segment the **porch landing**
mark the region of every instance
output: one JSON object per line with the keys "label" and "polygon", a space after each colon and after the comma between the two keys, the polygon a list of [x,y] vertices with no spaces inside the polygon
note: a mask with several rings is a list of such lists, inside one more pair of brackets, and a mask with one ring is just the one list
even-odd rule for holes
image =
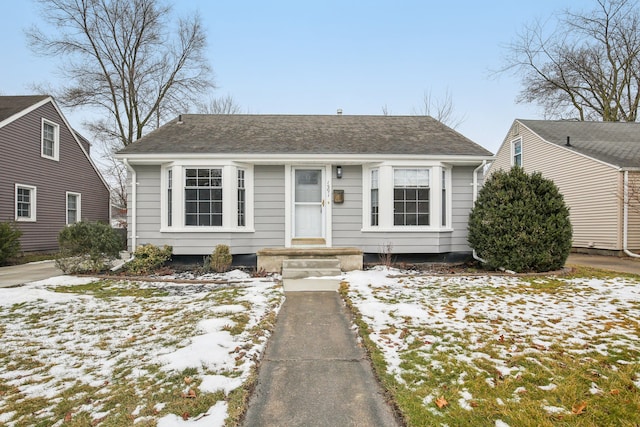
{"label": "porch landing", "polygon": [[341,248],[313,247],[294,247],[292,248],[266,248],[257,252],[257,268],[269,272],[281,273],[284,260],[293,259],[313,259],[336,258],[340,261],[340,271],[362,270],[363,266],[363,252],[357,248],[339,247]]}

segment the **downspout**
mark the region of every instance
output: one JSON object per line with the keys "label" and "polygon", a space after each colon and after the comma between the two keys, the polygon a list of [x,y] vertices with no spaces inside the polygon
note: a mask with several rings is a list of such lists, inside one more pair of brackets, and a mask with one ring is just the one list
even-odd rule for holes
{"label": "downspout", "polygon": [[628,212],[629,196],[628,191],[628,171],[624,171],[624,184],[623,195],[624,193],[623,202],[623,250],[626,255],[636,258],[640,258],[640,255],[632,252],[628,249]]}
{"label": "downspout", "polygon": [[[480,169],[485,168],[487,161],[483,160],[482,164],[475,168],[473,172],[473,192],[472,199],[474,206],[477,199],[478,193],[478,182],[477,175]],[[484,264],[487,262],[478,255],[475,249],[473,249],[472,254],[473,258]]]}
{"label": "downspout", "polygon": [[130,204],[131,208],[131,219],[132,223],[130,224],[131,228],[131,248],[132,252],[135,252],[137,245],[137,175],[135,169],[131,167],[129,163],[126,158],[121,159],[127,168],[131,173],[131,199],[132,199]]}

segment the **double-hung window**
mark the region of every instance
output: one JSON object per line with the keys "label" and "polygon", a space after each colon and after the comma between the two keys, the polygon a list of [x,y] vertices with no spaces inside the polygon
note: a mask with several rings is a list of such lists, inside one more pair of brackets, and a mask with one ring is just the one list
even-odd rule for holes
{"label": "double-hung window", "polygon": [[239,168],[237,171],[237,224],[240,228],[246,226],[246,197],[245,174],[245,170]]}
{"label": "double-hung window", "polygon": [[66,192],[66,208],[67,216],[66,224],[70,225],[80,221],[81,215],[81,195],[77,193]]}
{"label": "double-hung window", "polygon": [[370,193],[371,215],[371,226],[379,226],[379,170],[375,169],[371,171],[371,188]]}
{"label": "double-hung window", "polygon": [[16,184],[15,189],[15,217],[16,221],[36,221],[36,187],[26,185]]}
{"label": "double-hung window", "polygon": [[59,126],[56,124],[43,119],[42,121],[41,142],[41,155],[42,157],[54,160],[59,160]]}
{"label": "double-hung window", "polygon": [[429,169],[394,169],[394,226],[430,226],[430,198],[429,175]]}
{"label": "double-hung window", "polygon": [[513,155],[512,160],[512,166],[517,166],[521,167],[522,165],[522,141],[521,139],[517,139],[512,142],[512,151]]}
{"label": "double-hung window", "polygon": [[190,226],[222,226],[223,214],[223,190],[222,169],[218,168],[186,168],[185,173],[185,225]]}

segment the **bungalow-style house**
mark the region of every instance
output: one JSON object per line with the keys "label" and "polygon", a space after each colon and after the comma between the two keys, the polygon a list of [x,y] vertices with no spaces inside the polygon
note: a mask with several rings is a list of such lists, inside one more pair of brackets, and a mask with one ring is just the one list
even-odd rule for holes
{"label": "bungalow-style house", "polygon": [[513,123],[496,155],[496,159],[489,169],[489,174],[496,170],[520,166],[528,173],[536,171],[555,182],[570,209],[570,217],[573,228],[573,246],[575,251],[618,254],[640,250],[640,155],[640,123],[528,120],[516,119]]}
{"label": "bungalow-style house", "polygon": [[297,250],[324,250],[327,254],[356,249],[362,266],[362,253],[431,254],[441,259],[471,252],[467,242],[467,219],[484,164],[494,158],[490,152],[431,117],[418,116],[276,115],[182,115],[120,151],[117,155],[129,168],[131,185],[128,214],[129,247],[134,248],[141,244],[171,245],[175,255],[208,255],[218,243],[229,245],[233,256],[258,254],[258,266],[270,269],[260,259]]}
{"label": "bungalow-style house", "polygon": [[90,143],[72,129],[52,97],[44,95],[33,96],[0,96],[0,147],[3,153],[3,165],[0,169],[0,221],[13,223],[22,231],[21,250],[25,252],[58,250],[57,236],[63,227],[81,220],[109,222],[110,214],[109,188],[90,157]]}

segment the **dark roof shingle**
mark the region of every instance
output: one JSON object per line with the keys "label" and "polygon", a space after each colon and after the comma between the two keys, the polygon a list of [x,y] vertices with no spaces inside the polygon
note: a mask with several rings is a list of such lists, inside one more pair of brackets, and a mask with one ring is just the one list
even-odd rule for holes
{"label": "dark roof shingle", "polygon": [[399,154],[492,156],[489,151],[431,117],[423,116],[364,116],[330,115],[192,115],[181,115],[182,123],[175,119],[120,151],[121,155],[134,154],[209,153],[214,154]]}
{"label": "dark roof shingle", "polygon": [[[640,167],[640,123],[630,122],[595,122],[573,121],[517,120],[544,139],[549,142],[621,168],[631,168]],[[567,137],[570,137],[570,146],[566,146]]]}
{"label": "dark roof shingle", "polygon": [[49,97],[48,95],[30,95],[28,96],[0,96],[0,122],[3,121],[29,107]]}

